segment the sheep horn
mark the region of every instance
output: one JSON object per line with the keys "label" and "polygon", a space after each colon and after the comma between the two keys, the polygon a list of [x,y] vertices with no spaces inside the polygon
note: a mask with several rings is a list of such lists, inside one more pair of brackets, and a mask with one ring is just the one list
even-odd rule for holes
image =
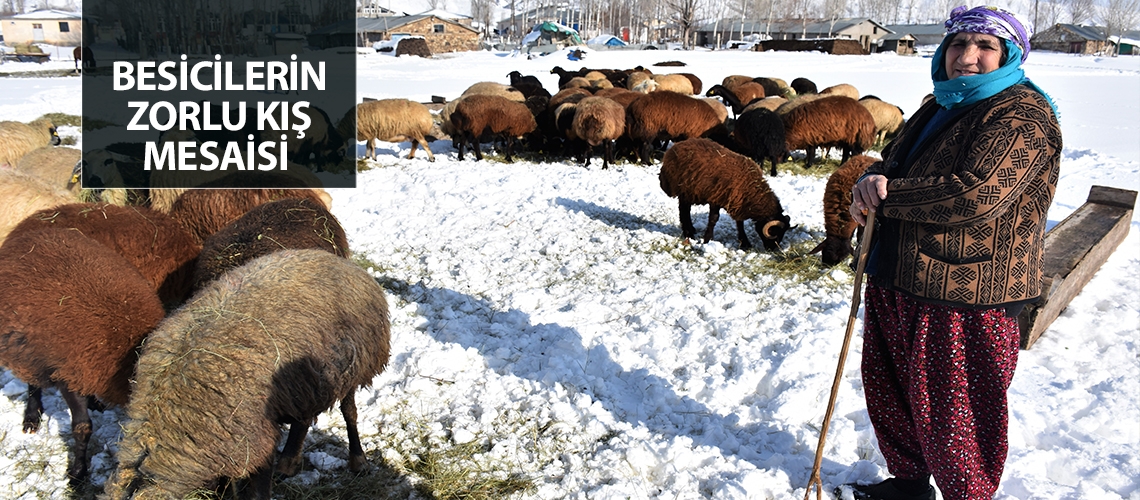
{"label": "sheep horn", "polygon": [[763,227],[761,233],[765,237],[763,238],[771,239],[774,237],[770,232],[772,228],[777,227],[781,227],[785,225],[783,221],[777,220],[773,220],[766,223]]}

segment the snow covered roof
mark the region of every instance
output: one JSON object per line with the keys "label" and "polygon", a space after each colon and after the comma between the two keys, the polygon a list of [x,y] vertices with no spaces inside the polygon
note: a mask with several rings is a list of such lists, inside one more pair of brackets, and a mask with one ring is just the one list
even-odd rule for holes
{"label": "snow covered roof", "polygon": [[77,20],[81,18],[80,13],[62,11],[51,9],[47,9],[45,10],[39,10],[28,13],[11,16],[9,19],[40,20],[47,20],[62,19]]}
{"label": "snow covered roof", "polygon": [[600,45],[623,46],[628,44],[614,35],[600,35],[590,39],[586,43],[589,45]]}

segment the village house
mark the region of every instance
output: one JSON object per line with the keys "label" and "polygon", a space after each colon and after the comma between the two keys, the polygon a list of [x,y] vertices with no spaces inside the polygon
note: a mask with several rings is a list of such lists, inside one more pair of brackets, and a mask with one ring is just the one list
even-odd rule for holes
{"label": "village house", "polygon": [[50,10],[40,10],[0,19],[0,32],[6,45],[11,46],[38,43],[60,46],[77,46],[81,44],[82,38],[82,19],[79,13]]}
{"label": "village house", "polygon": [[1107,35],[1103,27],[1070,24],[1055,24],[1055,25],[1034,35],[1030,41],[1033,50],[1046,50],[1066,53],[1091,55],[1108,53],[1116,48],[1107,39]]}
{"label": "village house", "polygon": [[470,26],[469,17],[466,25],[461,18],[445,18],[438,12],[428,11],[427,13],[405,16],[387,16],[375,18],[362,18],[357,20],[358,46],[371,46],[376,42],[392,40],[407,36],[423,36],[432,53],[480,50],[480,33]]}

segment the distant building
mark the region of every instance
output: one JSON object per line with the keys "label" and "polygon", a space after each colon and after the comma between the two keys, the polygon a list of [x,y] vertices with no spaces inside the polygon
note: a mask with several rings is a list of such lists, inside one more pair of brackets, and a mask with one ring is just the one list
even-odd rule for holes
{"label": "distant building", "polygon": [[868,18],[841,18],[834,21],[784,20],[770,22],[763,20],[723,20],[718,23],[707,23],[696,28],[697,45],[712,46],[750,34],[761,34],[769,36],[773,40],[838,39],[856,40],[865,52],[873,52],[878,46],[878,40],[893,32],[885,26]]}
{"label": "distant building", "polygon": [[81,44],[82,38],[82,19],[79,13],[50,10],[40,10],[32,12],[13,16],[8,18],[0,19],[0,32],[6,45],[13,46],[18,44],[41,43],[60,46],[77,46]]}
{"label": "distant building", "polygon": [[1046,50],[1066,53],[1091,55],[1108,53],[1116,48],[1107,40],[1108,36],[1104,27],[1067,24],[1056,24],[1051,27],[1034,35],[1030,40],[1031,50]]}
{"label": "distant building", "polygon": [[908,34],[913,37],[915,46],[936,46],[940,44],[945,37],[946,31],[943,23],[937,23],[935,24],[896,24],[886,25],[886,28],[897,34]]}
{"label": "distant building", "polygon": [[406,16],[407,14],[403,12],[399,12],[391,10],[380,5],[378,1],[374,0],[368,0],[358,5],[357,10],[357,17],[362,18],[374,18],[392,16]]}
{"label": "distant building", "polygon": [[358,19],[356,29],[358,46],[371,46],[376,42],[391,40],[404,36],[418,35],[423,36],[432,54],[445,52],[472,51],[480,49],[480,35],[478,31],[458,20],[443,18],[430,12],[408,16],[396,16],[367,19]]}
{"label": "distant building", "polygon": [[916,39],[913,35],[906,33],[891,33],[879,39],[876,52],[894,52],[901,55],[910,55],[916,53],[915,46]]}

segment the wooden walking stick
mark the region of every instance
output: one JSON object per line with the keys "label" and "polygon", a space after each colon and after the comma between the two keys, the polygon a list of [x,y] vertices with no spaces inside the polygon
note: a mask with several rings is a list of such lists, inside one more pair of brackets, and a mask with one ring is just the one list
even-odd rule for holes
{"label": "wooden walking stick", "polygon": [[857,313],[860,303],[863,275],[872,235],[874,231],[875,209],[871,207],[866,214],[866,221],[864,233],[860,241],[856,262],[856,268],[850,313],[833,384],[831,388],[830,398],[825,414],[815,457],[814,465],[805,494],[804,500],[809,500],[811,491],[815,487],[817,500],[822,499],[822,482],[820,476],[820,471],[826,437],[836,401],[839,387]]}

